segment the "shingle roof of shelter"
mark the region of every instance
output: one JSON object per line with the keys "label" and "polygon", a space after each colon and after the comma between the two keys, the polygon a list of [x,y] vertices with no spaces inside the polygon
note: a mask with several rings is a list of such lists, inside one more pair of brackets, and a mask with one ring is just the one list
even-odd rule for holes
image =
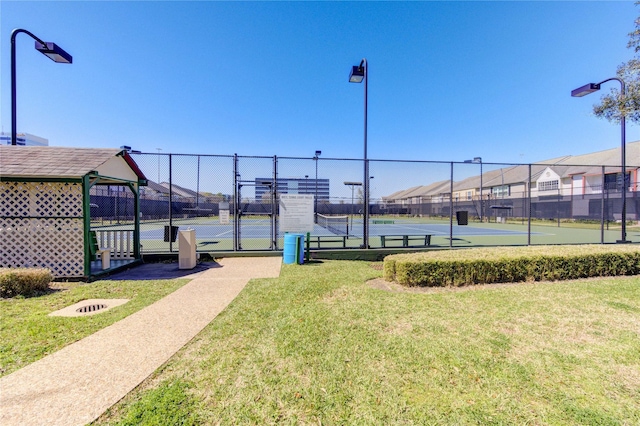
{"label": "shingle roof of shelter", "polygon": [[114,157],[121,155],[127,163],[140,179],[146,179],[135,163],[126,152],[118,149],[73,148],[67,147],[35,146],[17,146],[5,145],[0,147],[0,177],[27,177],[32,178],[36,177],[53,178],[80,178],[96,170]]}

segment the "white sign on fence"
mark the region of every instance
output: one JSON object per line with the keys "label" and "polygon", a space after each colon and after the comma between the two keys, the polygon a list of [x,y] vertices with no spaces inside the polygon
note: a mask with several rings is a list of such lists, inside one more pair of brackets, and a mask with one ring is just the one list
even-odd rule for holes
{"label": "white sign on fence", "polygon": [[220,202],[218,208],[219,206],[219,220],[220,224],[222,224],[226,225],[230,223],[230,210],[229,203],[227,202]]}
{"label": "white sign on fence", "polygon": [[312,232],[314,228],[314,195],[282,194],[279,197],[279,227],[282,232]]}
{"label": "white sign on fence", "polygon": [[230,214],[229,210],[220,210],[219,213],[219,220],[220,224],[222,224],[226,225],[230,223]]}

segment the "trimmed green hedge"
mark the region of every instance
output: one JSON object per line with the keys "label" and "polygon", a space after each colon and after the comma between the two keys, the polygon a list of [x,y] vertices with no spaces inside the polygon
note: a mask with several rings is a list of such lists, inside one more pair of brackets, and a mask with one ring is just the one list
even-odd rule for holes
{"label": "trimmed green hedge", "polygon": [[13,297],[18,295],[27,296],[48,290],[49,285],[53,278],[51,270],[43,268],[0,268],[0,297]]}
{"label": "trimmed green hedge", "polygon": [[407,286],[456,286],[491,283],[572,279],[601,276],[633,275],[640,274],[640,245],[582,245],[580,246],[539,246],[480,248],[390,255],[384,258],[384,278],[388,281],[394,281]]}

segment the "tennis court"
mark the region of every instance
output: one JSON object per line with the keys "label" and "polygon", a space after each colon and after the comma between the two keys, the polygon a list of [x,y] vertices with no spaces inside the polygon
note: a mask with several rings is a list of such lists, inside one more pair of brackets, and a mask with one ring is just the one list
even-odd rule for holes
{"label": "tennis court", "polygon": [[[369,223],[369,236],[404,234],[430,234],[434,236],[449,236],[450,230],[449,224],[405,222],[396,220],[393,224],[381,224]],[[233,239],[233,224],[220,224],[213,221],[209,223],[196,222],[192,223],[185,223],[185,221],[175,221],[173,226],[178,226],[180,230],[194,229],[198,238]],[[504,236],[527,235],[526,231],[502,229],[472,226],[460,226],[453,224],[453,236]],[[242,219],[242,233],[245,238],[261,238],[270,234],[270,219]],[[161,225],[144,224],[141,233],[141,240],[151,240],[164,239],[164,221]],[[315,224],[311,234],[317,236],[347,235],[347,233]],[[349,223],[348,236],[356,238],[362,238],[363,226],[362,219],[352,221],[353,226]]]}
{"label": "tennis court", "polygon": [[[369,246],[373,248],[403,247],[404,242],[399,236],[411,236],[412,243],[407,246],[419,247],[425,245],[425,236],[430,235],[429,246],[435,248],[541,244],[583,244],[614,243],[619,237],[619,226],[612,226],[602,232],[598,227],[585,228],[567,225],[559,226],[554,222],[534,223],[529,227],[526,221],[503,223],[471,222],[467,225],[457,225],[456,220],[451,226],[448,219],[409,217],[387,217],[373,217],[368,224]],[[172,221],[172,225],[180,230],[192,229],[196,230],[197,250],[204,252],[247,250],[282,250],[284,233],[278,229],[277,234],[272,229],[272,220],[266,216],[250,216],[241,218],[236,239],[234,235],[236,225],[233,220],[226,224],[221,224],[218,217],[177,218]],[[328,219],[334,223],[323,223],[321,218],[311,233],[311,249],[358,248],[363,245],[363,223],[361,217],[338,216]],[[164,239],[168,221],[148,221],[141,224],[141,242],[143,252],[170,252],[178,250],[178,241],[170,242]],[[115,225],[96,226],[94,229],[116,232],[131,226]],[[629,238],[640,238],[640,227],[629,228]],[[381,236],[385,236],[384,244]]]}
{"label": "tennis court", "polygon": [[[448,221],[421,221],[414,219],[396,219],[381,221],[371,220],[369,224],[369,245],[373,248],[385,246],[389,248],[402,246],[402,241],[388,243],[389,237],[406,235],[418,237],[430,235],[430,245],[435,247],[527,244],[528,231],[526,226],[481,223],[461,226],[454,223],[451,227]],[[310,234],[318,248],[359,248],[363,241],[363,223],[361,218],[350,218],[342,216],[330,219],[330,223],[326,223],[320,218]],[[235,224],[231,221],[227,224],[220,224],[218,218],[176,219],[172,224],[180,230],[192,229],[196,232],[197,247],[198,251],[222,251],[234,249],[234,234]],[[242,250],[271,250],[272,237],[277,243],[278,250],[283,248],[284,232],[279,231],[273,238],[271,231],[272,221],[267,217],[248,217],[241,220],[237,242]],[[141,241],[144,251],[176,251],[179,243],[165,241],[166,222],[148,222],[141,225]],[[547,229],[537,230],[532,229],[531,238],[554,234]],[[387,236],[387,242],[383,245],[381,236]],[[423,245],[417,242],[416,246]]]}

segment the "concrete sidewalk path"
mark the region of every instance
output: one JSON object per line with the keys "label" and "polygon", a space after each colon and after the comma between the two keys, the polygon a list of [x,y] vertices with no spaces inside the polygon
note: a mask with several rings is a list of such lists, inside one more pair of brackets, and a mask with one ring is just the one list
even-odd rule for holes
{"label": "concrete sidewalk path", "polygon": [[0,426],[50,425],[84,425],[94,420],[138,385],[164,363],[215,318],[240,292],[251,278],[278,277],[282,260],[279,256],[255,258],[224,258],[219,263],[221,267],[206,270],[180,289],[153,304],[102,330],[0,379]]}

